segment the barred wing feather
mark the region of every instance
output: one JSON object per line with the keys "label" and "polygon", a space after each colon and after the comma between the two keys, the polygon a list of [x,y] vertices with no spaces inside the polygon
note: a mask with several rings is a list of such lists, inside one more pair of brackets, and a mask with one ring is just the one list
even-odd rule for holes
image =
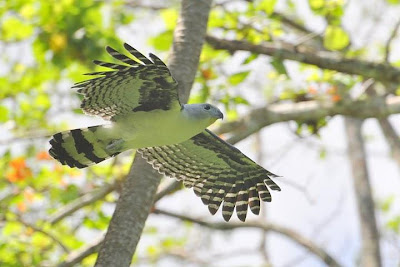
{"label": "barred wing feather", "polygon": [[270,202],[271,200],[271,195],[268,188],[280,191],[279,186],[270,177],[278,177],[257,164],[232,145],[224,141],[207,129],[201,133],[184,142],[172,145],[139,149],[138,152],[159,172],[182,181],[186,187],[193,187],[194,191],[208,207],[210,212],[214,215],[222,203],[222,213],[225,220],[229,221],[233,213],[235,206],[237,215],[240,220],[245,221],[247,213],[248,205],[254,214],[259,214],[260,208],[260,200]]}
{"label": "barred wing feather", "polygon": [[119,64],[111,63],[95,60],[94,63],[101,66],[112,69],[112,71],[95,72],[86,74],[100,76],[75,84],[73,88],[78,88],[78,93],[83,94],[84,98],[81,107],[86,114],[101,116],[105,119],[114,121],[118,120],[119,116],[123,116],[133,112],[148,111],[159,109],[164,110],[177,109],[181,108],[178,97],[177,83],[171,75],[167,67],[159,58],[152,54],[150,54],[151,61],[135,49],[125,43],[123,47],[135,58],[131,58],[121,53],[110,47],[105,48],[112,57],[122,62]]}

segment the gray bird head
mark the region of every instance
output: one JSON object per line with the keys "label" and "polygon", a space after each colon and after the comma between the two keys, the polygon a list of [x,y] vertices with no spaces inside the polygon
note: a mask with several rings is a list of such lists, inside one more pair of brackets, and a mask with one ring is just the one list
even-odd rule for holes
{"label": "gray bird head", "polygon": [[223,113],[216,107],[210,104],[206,103],[201,103],[203,104],[187,104],[183,105],[183,109],[186,114],[192,118],[201,120],[208,119],[213,121],[211,122],[213,122],[218,119],[223,119]]}

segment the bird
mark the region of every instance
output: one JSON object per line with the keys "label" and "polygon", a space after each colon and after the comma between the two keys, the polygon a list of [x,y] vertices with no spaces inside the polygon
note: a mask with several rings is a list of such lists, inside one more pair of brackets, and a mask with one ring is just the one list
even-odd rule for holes
{"label": "bird", "polygon": [[279,191],[282,189],[271,179],[279,176],[268,171],[245,155],[238,149],[219,137],[207,128],[217,120],[223,118],[223,113],[215,106],[207,103],[193,104],[183,104],[179,102],[178,84],[162,60],[150,53],[148,58],[125,42],[123,47],[131,55],[127,56],[108,46],[105,51],[120,63],[112,63],[96,60],[92,63],[112,70],[87,73],[92,78],[77,83],[73,86],[83,97],[81,108],[85,114],[99,116],[111,123],[55,133],[50,141],[49,154],[61,163],[70,167],[83,168],[96,164],[130,149],[134,149],[155,169],[160,173],[183,182],[185,187],[191,188],[207,207],[213,216],[222,205],[222,216],[227,223],[231,218],[235,208],[238,219],[245,222],[248,208],[257,216],[260,211],[260,201],[271,202],[271,190]]}

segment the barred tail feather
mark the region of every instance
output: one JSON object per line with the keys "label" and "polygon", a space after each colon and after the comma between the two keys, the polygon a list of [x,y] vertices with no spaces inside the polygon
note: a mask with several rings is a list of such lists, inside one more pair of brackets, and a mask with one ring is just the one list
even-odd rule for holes
{"label": "barred tail feather", "polygon": [[106,133],[110,131],[104,126],[100,125],[87,128],[77,129],[72,130],[55,134],[50,141],[51,146],[49,153],[52,157],[58,160],[61,164],[70,166],[71,167],[84,168],[90,165],[96,164],[118,154],[123,151],[111,152],[105,148],[114,140]]}

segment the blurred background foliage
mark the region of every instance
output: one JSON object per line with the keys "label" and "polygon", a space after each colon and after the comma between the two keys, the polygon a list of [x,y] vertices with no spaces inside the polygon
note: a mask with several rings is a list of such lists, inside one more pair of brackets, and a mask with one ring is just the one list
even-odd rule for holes
{"label": "blurred background foliage", "polygon": [[[103,49],[107,44],[122,51],[121,29],[148,27],[142,21],[157,22],[157,33],[145,40],[151,51],[165,56],[172,43],[172,36],[179,10],[179,1],[67,0],[52,1],[42,0],[7,0],[0,3],[0,171],[0,266],[54,266],[66,259],[71,252],[87,245],[107,227],[110,216],[110,209],[118,196],[120,182],[129,169],[131,156],[121,157],[83,171],[62,166],[50,158],[47,152],[49,135],[76,125],[76,121],[86,118],[79,109],[80,98],[70,87],[73,83],[85,79],[84,73],[94,71],[93,59],[110,60]],[[378,44],[382,52],[376,54],[376,46],[352,46],[352,37],[341,25],[347,2],[343,0],[311,0],[307,2],[309,10],[325,24],[323,32],[315,34],[304,25],[304,18],[296,15],[297,1],[285,0],[285,15],[274,10],[278,0],[228,1],[215,1],[209,22],[209,32],[215,36],[248,41],[255,44],[273,42],[284,46],[286,42],[298,42],[316,50],[333,51],[344,56],[372,60],[381,60],[385,52],[384,44]],[[233,55],[228,51],[215,50],[206,44],[201,55],[201,61],[190,102],[211,102],[223,104],[229,120],[238,118],[240,111],[248,108],[251,97],[246,89],[254,84],[245,83],[252,76],[258,75],[253,66],[256,61],[267,61],[256,54],[243,53],[227,66],[225,62]],[[292,82],[292,73],[278,56],[269,60],[269,68],[261,70],[269,81],[261,87],[266,104],[285,101],[296,102],[314,100],[340,102],[354,84],[360,81],[360,77],[350,76],[304,64],[298,64],[294,71],[301,72],[303,81],[299,87]],[[147,246],[147,256],[135,257],[136,261],[155,263],[166,252],[172,253],[189,242],[187,235],[177,236],[171,235],[160,238],[159,244]],[[294,132],[299,135],[306,134],[318,134],[319,129],[325,126],[329,117],[319,121],[299,121]],[[58,219],[57,213],[95,195],[99,198]],[[399,235],[400,225],[400,215],[387,222],[387,226]],[[81,266],[90,266],[94,263],[95,254],[82,259]],[[390,210],[392,197],[382,204],[382,211]],[[146,228],[144,235],[157,235],[158,229]],[[398,5],[400,1],[388,0],[387,4]],[[390,63],[400,67],[400,61]],[[187,229],[190,233],[191,224],[187,224]]]}

